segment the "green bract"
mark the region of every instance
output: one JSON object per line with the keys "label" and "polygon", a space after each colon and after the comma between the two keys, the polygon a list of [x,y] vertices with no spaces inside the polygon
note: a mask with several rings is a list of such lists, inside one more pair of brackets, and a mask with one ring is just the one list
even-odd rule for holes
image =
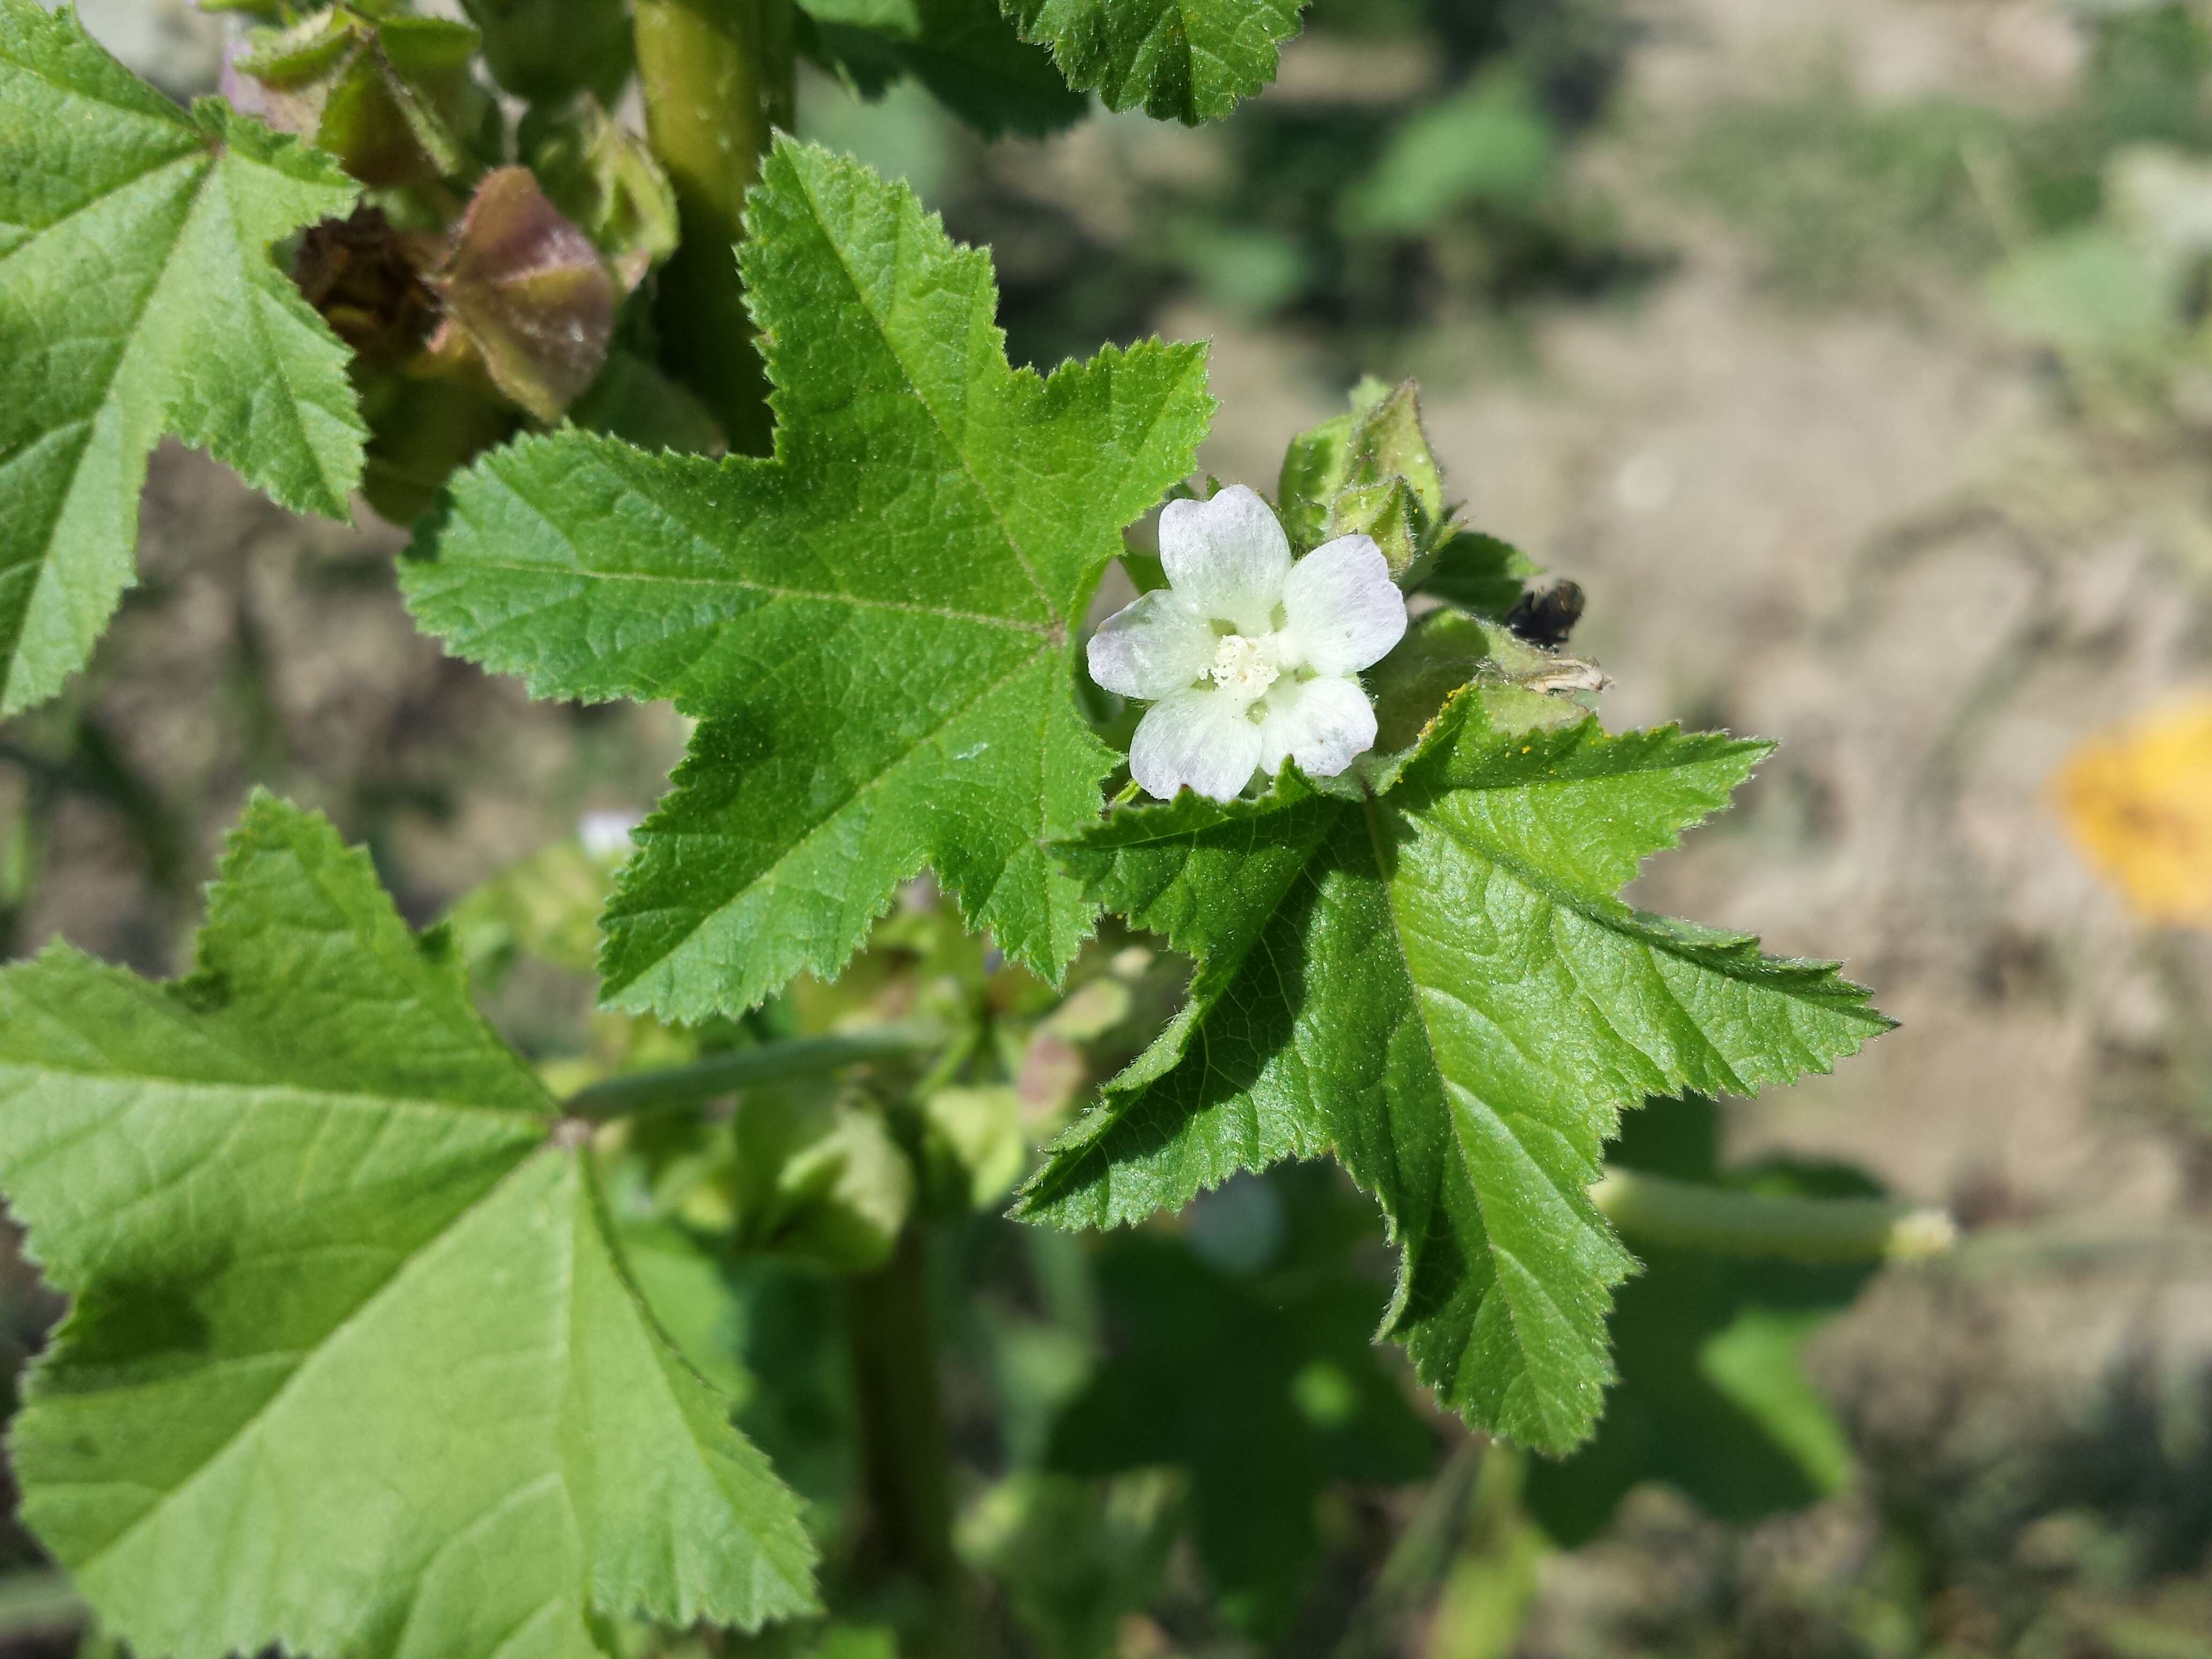
{"label": "green bract", "polygon": [[191,978],[157,986],[60,947],[0,974],[0,1186],[48,1278],[76,1299],[55,1345],[34,1372],[11,1445],[26,1516],[111,1632],[139,1652],[207,1659],[271,1647],[327,1656],[589,1654],[597,1621],[627,1613],[751,1626],[811,1607],[811,1553],[793,1498],[647,1316],[613,1243],[589,1147],[474,1010],[443,932],[415,938],[377,886],[366,854],[347,850],[324,820],[259,797],[229,845]]}
{"label": "green bract", "polygon": [[403,580],[416,618],[469,659],[525,676],[540,696],[671,698],[702,721],[672,793],[641,828],[605,920],[605,992],[619,1005],[686,1018],[754,1005],[801,971],[834,972],[904,880],[927,864],[1012,958],[1054,975],[1089,932],[1095,909],[1042,847],[1093,822],[1114,755],[1091,734],[1073,699],[1072,624],[1127,525],[1188,471],[1211,414],[1202,348],[1145,343],[1040,376],[1006,365],[988,258],[953,245],[908,190],[817,149],[779,139],[751,207],[744,268],[776,386],[777,452],[769,459],[659,455],[576,432],[517,442],[461,476],[442,520],[426,527]]}
{"label": "green bract", "polygon": [[1186,1010],[1060,1144],[1022,1195],[1020,1214],[1069,1225],[1109,1225],[1182,1203],[1235,1170],[1332,1149],[1382,1206],[1404,1255],[1387,1330],[1409,1346],[1419,1375],[1477,1425],[1547,1450],[1566,1450],[1589,1433],[1608,1379],[1604,1327],[1609,1290],[1633,1265],[1586,1195],[1620,1113],[1651,1094],[1753,1090],[1828,1066],[1887,1024],[1832,964],[1763,957],[1753,940],[1632,911],[1615,896],[1644,858],[1723,805],[1767,745],[1669,729],[1609,737],[1592,721],[1525,727],[1497,712],[1526,705],[1528,694],[1469,689],[1453,699],[1391,789],[1323,793],[1288,771],[1267,797],[1220,807],[1195,798],[1121,811],[1065,849],[1070,867],[1107,906],[1200,959]]}
{"label": "green bract", "polygon": [[1279,45],[1297,31],[1304,0],[1000,0],[1027,40],[1048,45],[1070,86],[1097,90],[1110,108],[1121,112],[1141,106],[1147,114],[1192,125],[1226,114],[1239,100],[1258,92],[1275,77]]}
{"label": "green bract", "polygon": [[362,470],[365,434],[346,375],[346,351],[268,257],[271,244],[306,224],[348,211],[356,190],[332,161],[209,99],[186,113],[127,72],[87,36],[72,12],[50,14],[28,0],[0,0],[0,714],[48,698],[84,660],[131,577],[139,498],[150,450],[165,432],[208,451],[288,507],[343,518]]}

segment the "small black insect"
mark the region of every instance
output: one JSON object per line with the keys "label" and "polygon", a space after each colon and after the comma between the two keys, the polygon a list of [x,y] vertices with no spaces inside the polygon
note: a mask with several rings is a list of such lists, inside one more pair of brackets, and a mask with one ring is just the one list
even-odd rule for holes
{"label": "small black insect", "polygon": [[1565,644],[1583,613],[1586,603],[1585,592],[1575,580],[1562,578],[1543,586],[1530,586],[1515,603],[1504,620],[1509,629],[1522,640],[1539,646],[1555,648]]}

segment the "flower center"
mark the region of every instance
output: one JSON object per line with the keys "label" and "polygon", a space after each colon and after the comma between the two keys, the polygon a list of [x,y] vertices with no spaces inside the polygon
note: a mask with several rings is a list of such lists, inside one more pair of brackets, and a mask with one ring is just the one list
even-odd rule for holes
{"label": "flower center", "polygon": [[1218,688],[1248,704],[1263,696],[1279,676],[1277,649],[1272,639],[1257,640],[1232,633],[1219,639],[1212,664],[1206,673]]}

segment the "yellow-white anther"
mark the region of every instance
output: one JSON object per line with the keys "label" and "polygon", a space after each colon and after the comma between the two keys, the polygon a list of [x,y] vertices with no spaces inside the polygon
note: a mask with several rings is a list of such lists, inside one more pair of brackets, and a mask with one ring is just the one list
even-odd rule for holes
{"label": "yellow-white anther", "polygon": [[1255,640],[1236,633],[1221,637],[1207,674],[1216,687],[1248,703],[1260,699],[1280,676],[1277,650],[1272,639]]}

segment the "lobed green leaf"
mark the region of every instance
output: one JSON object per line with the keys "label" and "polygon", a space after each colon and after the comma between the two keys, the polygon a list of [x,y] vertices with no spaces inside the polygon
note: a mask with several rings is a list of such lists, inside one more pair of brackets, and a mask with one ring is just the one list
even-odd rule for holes
{"label": "lobed green leaf", "polygon": [[165,432],[208,451],[286,507],[342,518],[362,471],[366,434],[346,374],[346,351],[270,258],[271,246],[302,226],[349,211],[356,188],[332,161],[210,100],[181,112],[94,44],[71,10],[51,14],[30,0],[0,3],[0,714],[48,698],[83,663],[131,577],[140,493],[150,451]]}
{"label": "lobed green leaf", "polygon": [[1722,805],[1767,750],[1762,744],[1667,729],[1608,737],[1595,723],[1515,731],[1492,716],[1492,693],[1471,689],[1453,700],[1389,793],[1358,798],[1321,793],[1289,772],[1264,799],[1217,808],[1195,799],[1121,811],[1065,848],[1070,867],[1107,906],[1200,958],[1188,1009],[1056,1147],[1021,1196],[1018,1213],[1066,1225],[1109,1225],[1181,1203],[1237,1169],[1330,1147],[1381,1204],[1404,1255],[1387,1330],[1407,1344],[1419,1375],[1478,1426],[1555,1451],[1588,1435],[1608,1379],[1604,1328],[1609,1291],[1633,1265],[1586,1195],[1620,1113],[1653,1094],[1753,1090],[1828,1066],[1887,1024],[1832,964],[1765,957],[1753,940],[1634,912],[1613,896],[1645,858]]}
{"label": "lobed green leaf", "polygon": [[745,277],[763,332],[779,427],[771,459],[650,455],[612,440],[570,432],[517,443],[458,478],[444,519],[426,527],[402,579],[415,616],[471,661],[525,675],[539,696],[670,698],[702,720],[671,793],[642,827],[605,919],[605,993],[618,1005],[687,1018],[757,1004],[800,971],[835,972],[903,881],[927,864],[1013,959],[1054,975],[1087,935],[1096,910],[1042,847],[1095,821],[1112,754],[1090,732],[1072,693],[1073,625],[1126,526],[1188,471],[1211,416],[1203,348],[1145,343],[1040,376],[1007,366],[987,257],[951,244],[908,190],[816,148],[779,140],[750,208]]}
{"label": "lobed green leaf", "polygon": [[155,986],[60,947],[0,974],[0,1189],[71,1312],[31,1376],[12,1443],[25,1519],[76,1580],[104,1627],[139,1651],[204,1659],[272,1647],[353,1659],[406,1655],[585,1656],[611,1615],[753,1626],[810,1608],[811,1553],[793,1498],[728,1421],[728,1405],[682,1362],[638,1298],[612,1238],[586,1139],[570,1133],[526,1066],[480,1021],[443,931],[416,939],[378,888],[366,854],[345,849],[326,822],[261,796],[230,842],[191,978]]}

